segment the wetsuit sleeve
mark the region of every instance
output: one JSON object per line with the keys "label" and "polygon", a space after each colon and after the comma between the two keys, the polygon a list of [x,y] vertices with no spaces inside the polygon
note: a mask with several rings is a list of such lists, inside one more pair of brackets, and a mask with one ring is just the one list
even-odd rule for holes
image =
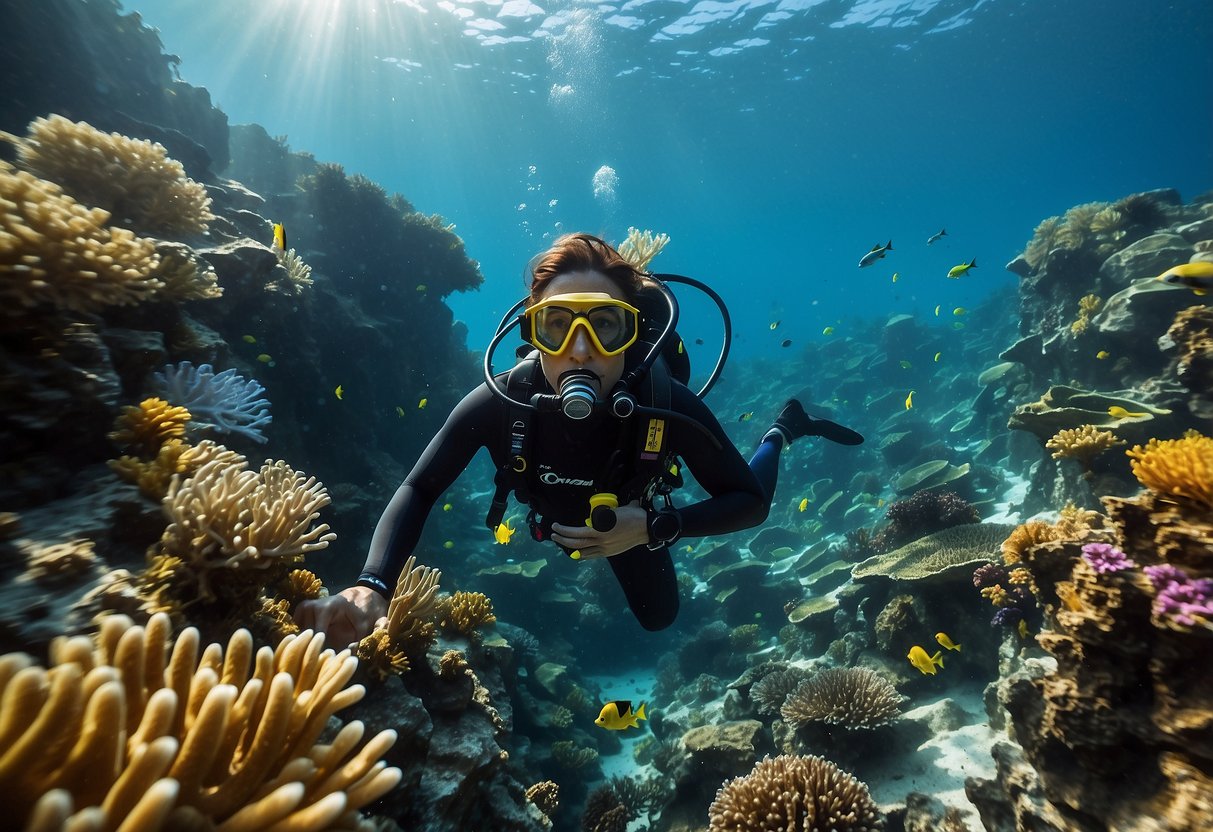
{"label": "wetsuit sleeve", "polygon": [[381,515],[372,538],[363,574],[382,580],[391,592],[408,557],[415,548],[427,517],[434,504],[469,464],[478,449],[500,437],[504,407],[485,385],[481,385],[466,396],[453,410],[445,423],[426,448]]}
{"label": "wetsuit sleeve", "polygon": [[769,504],[761,485],[745,460],[724,432],[715,416],[705,404],[683,385],[674,383],[671,390],[671,408],[689,416],[704,426],[717,438],[721,446],[718,450],[699,430],[689,425],[679,424],[674,427],[678,431],[677,452],[699,483],[711,496],[704,501],[679,508],[683,536],[700,536],[732,532],[757,526],[767,518]]}

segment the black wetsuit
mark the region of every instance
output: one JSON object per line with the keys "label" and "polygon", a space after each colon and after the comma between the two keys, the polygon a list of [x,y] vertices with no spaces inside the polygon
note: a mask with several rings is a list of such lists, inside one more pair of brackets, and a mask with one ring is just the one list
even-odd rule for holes
{"label": "black wetsuit", "polygon": [[[455,408],[391,500],[375,529],[364,573],[394,586],[404,563],[417,544],[428,513],[481,447],[487,447],[497,468],[506,461],[507,450],[502,443],[508,406],[483,384],[468,394]],[[671,380],[670,409],[688,415],[709,429],[721,443],[719,450],[694,426],[671,422],[669,448],[680,457],[710,497],[704,501],[677,509],[685,538],[724,533],[752,527],[766,520],[770,501],[754,472],[724,433],[710,409],[683,385]],[[531,505],[544,519],[567,525],[584,524],[595,478],[601,476],[612,451],[619,446],[621,423],[611,416],[597,414],[578,422],[557,413],[535,413],[530,424],[531,447],[528,486]],[[607,558],[640,625],[652,631],[669,626],[678,612],[678,594],[675,570],[667,547],[652,550],[643,545]]]}

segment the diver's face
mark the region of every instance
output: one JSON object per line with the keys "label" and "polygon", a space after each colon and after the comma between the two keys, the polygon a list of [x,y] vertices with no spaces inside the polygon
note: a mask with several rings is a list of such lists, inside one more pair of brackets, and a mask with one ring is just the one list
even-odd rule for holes
{"label": "diver's face", "polygon": [[[559,390],[558,379],[564,373],[570,370],[587,370],[595,376],[596,391],[600,397],[611,390],[624,373],[625,355],[605,356],[599,352],[583,327],[575,327],[572,341],[560,355],[540,354],[541,366],[546,379],[553,390]],[[599,292],[605,293],[618,300],[626,300],[626,296],[614,281],[597,271],[579,271],[562,274],[549,281],[540,300],[559,294]]]}

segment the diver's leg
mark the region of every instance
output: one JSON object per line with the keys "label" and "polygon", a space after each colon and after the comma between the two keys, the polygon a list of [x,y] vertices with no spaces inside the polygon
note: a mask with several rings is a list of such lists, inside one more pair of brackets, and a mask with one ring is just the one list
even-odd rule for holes
{"label": "diver's leg", "polygon": [[784,437],[773,427],[763,438],[749,462],[749,466],[757,478],[765,493],[768,507],[773,499],[779,470],[779,455],[785,443]]}
{"label": "diver's leg", "polygon": [[777,481],[779,456],[783,447],[804,436],[821,436],[839,444],[858,445],[864,441],[862,436],[856,432],[828,420],[812,418],[806,413],[798,400],[792,398],[785,406],[771,427],[764,435],[749,464],[763,488],[769,505],[772,501]]}
{"label": "diver's leg", "polygon": [[607,559],[624,593],[629,606],[641,626],[650,631],[662,630],[674,622],[679,608],[677,577],[668,548],[650,550],[645,546],[639,546]]}

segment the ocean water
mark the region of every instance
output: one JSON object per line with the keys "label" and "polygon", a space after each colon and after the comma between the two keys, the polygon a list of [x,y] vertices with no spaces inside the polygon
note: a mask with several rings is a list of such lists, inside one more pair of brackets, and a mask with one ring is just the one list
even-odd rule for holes
{"label": "ocean water", "polygon": [[[783,339],[810,340],[847,317],[970,305],[1015,280],[1002,267],[1021,250],[1039,221],[1075,205],[1159,187],[1176,187],[1186,199],[1213,186],[1213,55],[1206,47],[1213,11],[1203,0],[1148,4],[1131,0],[1075,0],[1059,3],[971,0],[782,0],[778,2],[389,2],[378,0],[179,3],[174,0],[130,0],[180,62],[182,79],[206,87],[233,123],[256,122],[291,144],[403,194],[420,210],[452,221],[486,276],[481,291],[448,301],[470,328],[469,347],[481,348],[496,320],[521,293],[524,264],[559,230],[587,230],[620,241],[630,226],[671,234],[672,242],[655,267],[706,279],[723,294],[736,321],[738,355],[773,355]],[[855,264],[873,245],[893,240],[894,252],[861,272]],[[979,268],[959,282],[945,279],[948,268],[976,257]],[[928,249],[926,239],[943,227],[949,235]],[[777,338],[766,327],[782,320]]]}

